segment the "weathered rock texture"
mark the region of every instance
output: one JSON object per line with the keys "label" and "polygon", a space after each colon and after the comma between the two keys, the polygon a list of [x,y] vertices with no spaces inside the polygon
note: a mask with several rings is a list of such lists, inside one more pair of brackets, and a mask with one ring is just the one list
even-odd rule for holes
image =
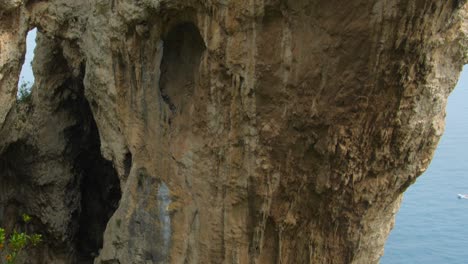
{"label": "weathered rock texture", "polygon": [[[24,211],[34,217],[32,229],[44,233],[46,240],[41,247],[29,252],[28,263],[256,263],[378,263],[404,191],[427,167],[444,128],[445,105],[463,64],[467,62],[467,6],[463,0],[381,0],[375,1],[353,0],[95,0],[59,0],[43,1],[0,0],[0,224],[9,228],[20,225],[17,217]],[[15,97],[20,67],[24,57],[26,32],[35,27],[39,28],[33,68],[36,78],[30,103],[16,102]]]}

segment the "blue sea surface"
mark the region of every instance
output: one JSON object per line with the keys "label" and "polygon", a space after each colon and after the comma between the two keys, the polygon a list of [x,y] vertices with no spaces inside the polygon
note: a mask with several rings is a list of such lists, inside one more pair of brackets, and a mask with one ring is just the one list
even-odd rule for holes
{"label": "blue sea surface", "polygon": [[468,263],[468,199],[457,199],[457,194],[468,193],[468,67],[465,67],[457,86],[449,98],[448,102],[445,132],[436,151],[435,156],[429,168],[405,193],[401,208],[396,218],[396,224],[390,235],[385,247],[385,253],[381,260],[381,264],[416,264],[420,263],[449,264],[463,264]]}

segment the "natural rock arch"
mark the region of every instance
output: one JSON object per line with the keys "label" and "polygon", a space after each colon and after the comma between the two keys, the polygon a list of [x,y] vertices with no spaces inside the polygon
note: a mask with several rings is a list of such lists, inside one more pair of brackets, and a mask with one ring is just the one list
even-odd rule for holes
{"label": "natural rock arch", "polygon": [[[0,2],[0,155],[5,159],[17,158],[8,147],[29,139],[36,150],[50,157],[64,147],[60,131],[71,125],[77,116],[55,111],[57,88],[65,87],[60,95],[67,98],[82,98],[89,102],[99,138],[99,155],[106,161],[102,166],[114,169],[122,187],[122,199],[106,226],[102,248],[95,263],[167,262],[172,263],[378,263],[403,192],[427,168],[442,132],[446,100],[466,59],[466,1],[417,1],[395,0],[384,1],[294,0],[245,3],[241,1],[196,1],[174,0],[121,2],[47,1],[5,1]],[[45,186],[38,204],[28,201],[18,206],[34,209],[36,220],[58,239],[72,243],[73,237],[66,231],[78,218],[67,214],[76,204],[77,199],[53,207],[47,205],[59,201],[48,194],[65,190],[72,173],[56,174],[49,178],[32,178]],[[13,107],[24,37],[30,26],[37,26],[44,35],[38,66],[38,95],[31,106],[38,118],[24,118],[28,113]],[[47,243],[48,253],[47,262],[64,260],[74,247],[59,248]],[[43,164],[71,165],[52,160],[35,160]],[[84,88],[78,97],[67,88]],[[46,116],[58,122],[39,122]],[[192,21],[170,27],[174,21]],[[50,218],[51,212],[64,217]],[[42,264],[45,258],[32,258]]]}

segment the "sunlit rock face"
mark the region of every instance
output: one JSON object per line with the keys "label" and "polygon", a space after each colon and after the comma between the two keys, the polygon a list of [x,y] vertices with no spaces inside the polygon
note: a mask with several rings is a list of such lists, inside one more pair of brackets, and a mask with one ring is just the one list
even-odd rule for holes
{"label": "sunlit rock face", "polygon": [[[266,1],[216,0],[72,1],[68,0],[36,1],[2,0],[0,4],[0,225],[13,229],[22,211],[33,215],[32,229],[44,233],[47,242],[28,253],[28,261],[38,263],[378,263],[403,192],[427,167],[443,130],[446,100],[466,59],[467,6],[464,1],[420,1],[392,0],[370,1],[306,0]],[[33,66],[35,78],[30,104],[15,101],[19,71],[24,56],[26,32],[35,26],[39,29]]]}

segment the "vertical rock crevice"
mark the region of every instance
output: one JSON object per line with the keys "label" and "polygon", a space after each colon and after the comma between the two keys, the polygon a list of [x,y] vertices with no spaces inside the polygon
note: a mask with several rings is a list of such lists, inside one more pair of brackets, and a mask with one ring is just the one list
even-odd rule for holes
{"label": "vertical rock crevice", "polygon": [[[103,235],[110,218],[118,207],[122,195],[120,185],[118,174],[111,161],[106,160],[101,153],[101,143],[98,128],[92,113],[88,102],[84,95],[84,88],[82,82],[78,84],[71,84],[71,86],[80,86],[78,89],[77,99],[72,102],[64,102],[64,106],[69,107],[72,114],[76,115],[77,123],[66,132],[69,144],[68,149],[72,153],[73,167],[73,172],[75,180],[80,196],[79,206],[72,219],[75,223],[76,227],[75,244],[76,242],[76,256],[78,263],[93,263],[94,259],[98,254],[103,245]],[[130,155],[127,159],[131,159]]]}
{"label": "vertical rock crevice", "polygon": [[84,144],[80,146],[80,151],[75,162],[75,167],[78,177],[80,177],[80,192],[81,196],[80,207],[80,212],[78,220],[77,241],[77,245],[78,259],[83,263],[93,263],[94,259],[103,245],[103,235],[109,220],[117,208],[121,197],[120,182],[116,171],[111,162],[103,158],[100,151],[100,143],[98,131],[94,120],[91,115],[87,123],[83,128],[86,130],[87,135]]}

